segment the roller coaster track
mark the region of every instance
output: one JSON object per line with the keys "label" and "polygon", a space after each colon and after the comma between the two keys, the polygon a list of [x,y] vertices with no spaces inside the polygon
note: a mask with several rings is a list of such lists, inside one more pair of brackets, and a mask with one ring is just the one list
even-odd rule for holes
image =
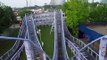
{"label": "roller coaster track", "polygon": [[[43,58],[45,57],[43,55],[45,54],[41,50],[43,50],[40,44],[38,37],[37,37],[37,32],[36,32],[36,29],[34,23],[32,15],[26,17],[27,20],[26,20],[26,25],[28,30],[28,39],[30,40],[39,46],[38,47],[40,47],[40,49],[35,48],[34,46],[32,46],[30,43],[29,45],[31,45],[31,46],[28,47],[31,49],[29,51],[30,51],[34,54],[31,55],[32,57],[31,59],[33,60],[34,59],[35,60],[35,58],[38,59],[37,56],[41,58],[39,60],[44,60]],[[41,49],[41,50],[40,50]]]}
{"label": "roller coaster track", "polygon": [[54,30],[54,34],[55,32],[54,37],[54,51],[53,60],[69,60],[66,48],[65,39],[64,34],[63,23],[64,19],[63,21],[62,18],[63,17],[61,11],[57,11],[56,10],[55,14],[54,18],[55,16],[54,23],[54,28],[55,26]]}
{"label": "roller coaster track", "polygon": [[[71,49],[74,54],[74,58],[73,56],[72,60],[107,60],[102,56],[105,55],[106,48],[105,45],[107,45],[107,38],[106,38],[107,36],[104,36],[97,39],[88,44],[86,44],[82,41],[81,40],[76,38],[72,36],[67,27],[65,23],[64,24],[64,19],[63,12],[58,10],[55,11],[50,13],[48,12],[45,17],[44,15],[46,14],[40,14],[36,15],[34,14],[30,14],[24,17],[26,18],[23,19],[23,23],[21,28],[20,29],[19,33],[18,38],[28,39],[30,41],[24,41],[24,44],[23,41],[19,41],[17,40],[11,49],[5,53],[5,54],[0,57],[0,60],[18,60],[20,58],[20,54],[22,53],[24,48],[25,48],[27,59],[28,60],[46,60],[47,56],[48,56],[44,51],[42,48],[37,35],[37,27],[36,29],[37,24],[42,25],[48,25],[46,24],[52,25],[53,23],[54,29],[54,49],[53,58],[51,59],[56,60],[70,60],[67,53],[66,45]],[[99,53],[95,51],[90,47],[88,46],[97,41],[98,41],[99,39],[101,43],[100,44],[100,48]],[[53,21],[48,21],[48,23],[46,23],[47,18],[48,19],[48,20],[52,20]],[[33,44],[29,43],[31,42],[35,43]],[[37,21],[38,19],[38,23]],[[35,45],[36,43],[36,47]],[[44,23],[41,23],[42,22]]]}

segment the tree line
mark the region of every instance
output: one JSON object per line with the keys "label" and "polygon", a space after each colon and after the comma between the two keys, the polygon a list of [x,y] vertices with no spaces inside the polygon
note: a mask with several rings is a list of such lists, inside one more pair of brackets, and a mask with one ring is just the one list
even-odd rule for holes
{"label": "tree line", "polygon": [[16,18],[13,12],[11,7],[5,6],[0,5],[0,33],[4,32],[2,31],[9,27],[13,24],[15,23],[16,19]]}

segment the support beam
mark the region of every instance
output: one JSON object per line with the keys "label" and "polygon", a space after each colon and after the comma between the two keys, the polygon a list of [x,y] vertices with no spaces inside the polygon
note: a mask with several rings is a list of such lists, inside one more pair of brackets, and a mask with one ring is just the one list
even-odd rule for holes
{"label": "support beam", "polygon": [[99,60],[105,60],[106,49],[107,45],[107,37],[105,37],[100,40],[100,41],[99,54]]}

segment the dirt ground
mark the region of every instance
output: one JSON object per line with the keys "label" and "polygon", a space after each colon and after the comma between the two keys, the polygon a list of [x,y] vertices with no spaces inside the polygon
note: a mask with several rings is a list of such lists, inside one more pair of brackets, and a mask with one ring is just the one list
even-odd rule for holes
{"label": "dirt ground", "polygon": [[95,25],[93,26],[88,26],[89,28],[101,34],[106,35],[107,35],[107,25]]}

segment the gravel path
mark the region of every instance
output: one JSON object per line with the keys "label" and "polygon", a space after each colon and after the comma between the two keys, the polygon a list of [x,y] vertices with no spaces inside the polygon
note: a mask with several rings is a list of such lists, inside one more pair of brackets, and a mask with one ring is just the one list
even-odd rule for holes
{"label": "gravel path", "polygon": [[101,34],[106,35],[107,35],[107,25],[93,25],[95,26],[90,26],[88,27],[95,31]]}

